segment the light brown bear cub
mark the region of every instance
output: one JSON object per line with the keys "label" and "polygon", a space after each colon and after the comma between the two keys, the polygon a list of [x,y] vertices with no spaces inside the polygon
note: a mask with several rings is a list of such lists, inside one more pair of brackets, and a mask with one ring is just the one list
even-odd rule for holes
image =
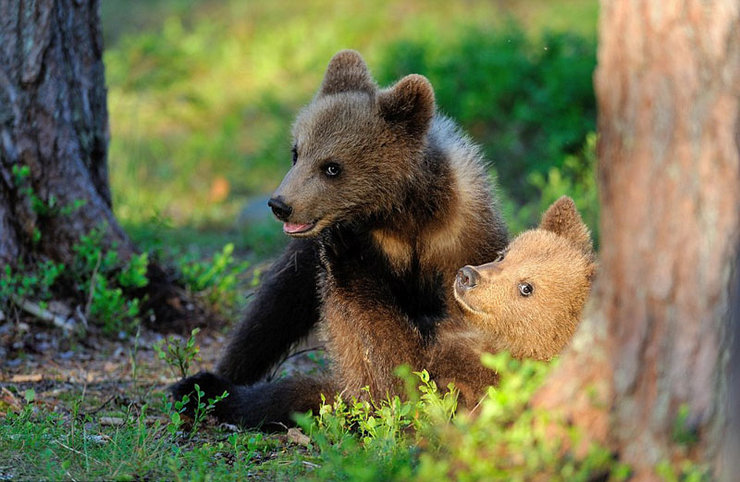
{"label": "light brown bear cub", "polygon": [[441,325],[437,342],[431,349],[428,369],[442,387],[452,380],[460,391],[463,404],[471,406],[484,394],[486,387],[496,383],[496,374],[480,365],[480,355],[485,352],[509,351],[513,357],[548,360],[560,353],[570,340],[576,328],[589,293],[596,266],[589,232],[571,199],[563,196],[546,211],[538,228],[524,232],[513,240],[495,261],[475,267],[467,265],[461,269],[454,284],[455,299],[465,315],[455,322]]}

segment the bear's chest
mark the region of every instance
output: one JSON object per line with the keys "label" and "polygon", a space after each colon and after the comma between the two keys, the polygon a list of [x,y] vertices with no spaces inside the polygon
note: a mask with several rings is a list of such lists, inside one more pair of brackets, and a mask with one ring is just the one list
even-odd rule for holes
{"label": "bear's chest", "polygon": [[444,275],[441,271],[424,266],[417,257],[412,255],[409,263],[402,269],[398,269],[377,247],[370,236],[355,235],[350,237],[344,232],[331,237],[324,238],[320,244],[321,280],[322,299],[338,303],[347,302],[353,304],[355,311],[365,305],[369,311],[379,306],[396,311],[404,320],[417,328],[424,338],[432,337],[437,323],[447,315],[447,301]]}

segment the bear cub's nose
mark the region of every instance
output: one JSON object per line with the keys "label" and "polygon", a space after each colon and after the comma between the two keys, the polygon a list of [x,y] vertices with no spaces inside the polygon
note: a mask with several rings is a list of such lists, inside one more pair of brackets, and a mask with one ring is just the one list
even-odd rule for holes
{"label": "bear cub's nose", "polygon": [[292,208],[284,202],[281,196],[276,197],[272,198],[268,201],[268,205],[272,210],[275,216],[280,220],[284,222],[287,221],[292,212]]}
{"label": "bear cub's nose", "polygon": [[480,275],[477,270],[471,266],[465,266],[459,270],[457,274],[457,279],[460,284],[464,287],[468,288],[472,288],[476,286],[480,278]]}

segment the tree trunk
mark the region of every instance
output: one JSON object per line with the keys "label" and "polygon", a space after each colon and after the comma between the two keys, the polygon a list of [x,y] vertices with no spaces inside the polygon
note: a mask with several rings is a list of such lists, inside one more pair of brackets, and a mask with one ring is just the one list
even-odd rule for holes
{"label": "tree trunk", "polygon": [[[593,389],[591,382],[607,380],[596,392],[607,403],[608,417],[600,417],[591,410],[568,410],[577,424],[590,428],[578,415],[587,414],[601,421],[602,433],[620,455],[641,477],[654,478],[656,463],[684,458],[709,462],[716,474],[720,475],[720,448],[726,440],[729,344],[729,281],[737,254],[740,201],[740,6],[736,0],[630,1],[602,0],[598,60],[595,82],[599,111],[599,179],[601,206],[601,264],[594,311],[538,400],[552,407],[560,384],[569,387],[571,395]],[[572,405],[561,392],[560,405]]]}
{"label": "tree trunk", "polygon": [[[729,384],[730,390],[728,408],[728,421],[727,425],[729,437],[720,456],[723,472],[727,480],[731,480],[731,477],[740,474],[740,461],[737,456],[740,452],[740,255],[737,255],[734,274],[734,281],[731,288],[729,315],[730,338],[732,346],[729,364],[730,365]],[[737,251],[740,252],[740,244]]]}
{"label": "tree trunk", "polygon": [[[5,212],[0,253],[6,263],[25,257],[31,252],[40,252],[60,261],[70,260],[70,247],[84,234],[103,223],[107,225],[108,240],[117,242],[124,254],[132,252],[131,244],[113,217],[107,170],[108,123],[101,37],[97,1],[43,0],[32,2],[4,0],[0,5],[0,114],[2,142],[0,152],[3,194],[1,212]],[[28,193],[28,188],[47,206],[71,206],[76,202],[84,204],[70,216],[56,215],[55,210],[41,208]],[[30,178],[19,180],[12,172],[13,165],[30,167]]]}
{"label": "tree trunk", "polygon": [[[64,0],[0,0],[0,266],[43,256],[67,264],[73,260],[72,246],[93,229],[103,227],[105,231],[104,241],[109,248],[115,245],[122,258],[127,259],[134,251],[134,247],[115,219],[112,210],[107,168],[108,120],[98,1]],[[159,324],[191,317],[189,313],[173,314],[172,309],[183,304],[173,299],[182,295],[161,270],[152,265],[150,272],[153,278],[149,291],[150,299],[163,302],[151,305],[160,316]],[[173,301],[168,308],[164,300]]]}

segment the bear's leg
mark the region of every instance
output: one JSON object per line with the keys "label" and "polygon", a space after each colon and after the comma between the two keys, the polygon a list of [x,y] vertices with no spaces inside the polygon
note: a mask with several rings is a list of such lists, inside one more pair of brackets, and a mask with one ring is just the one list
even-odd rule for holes
{"label": "bear's leg", "polygon": [[[327,401],[331,402],[338,391],[337,384],[331,376],[316,377],[300,376],[281,379],[271,382],[261,382],[250,386],[236,385],[217,375],[205,371],[174,384],[170,389],[175,400],[180,400],[187,394],[194,402],[195,384],[206,394],[205,400],[227,392],[228,396],[214,406],[212,414],[222,422],[237,424],[246,428],[259,428],[265,430],[277,430],[294,425],[293,414],[307,412],[311,409],[316,415],[321,403],[321,394],[325,395]],[[192,416],[193,401],[188,406],[188,412]]]}
{"label": "bear's leg", "polygon": [[306,336],[319,319],[319,299],[317,285],[317,275],[319,264],[315,242],[308,240],[293,240],[263,278],[261,286],[249,306],[247,316],[230,334],[231,339],[217,367],[217,372],[232,383],[241,384],[251,384],[261,379],[286,353],[294,342]]}
{"label": "bear's leg", "polygon": [[450,321],[448,325],[441,327],[437,340],[433,345],[429,347],[426,368],[439,387],[444,390],[451,381],[459,391],[459,404],[472,410],[485,394],[488,386],[496,385],[498,381],[498,376],[495,371],[483,366],[481,362],[482,353],[496,351],[494,347],[485,346],[481,341],[481,337],[477,332],[468,330]]}
{"label": "bear's leg", "polygon": [[325,301],[324,307],[332,357],[348,395],[360,396],[362,387],[369,386],[372,397],[377,400],[384,398],[389,394],[401,394],[402,382],[395,374],[395,370],[399,365],[408,364],[415,370],[421,369],[424,352],[422,336],[405,315],[388,301],[387,293],[373,286],[366,286],[361,289],[348,291],[341,288],[331,290]]}

